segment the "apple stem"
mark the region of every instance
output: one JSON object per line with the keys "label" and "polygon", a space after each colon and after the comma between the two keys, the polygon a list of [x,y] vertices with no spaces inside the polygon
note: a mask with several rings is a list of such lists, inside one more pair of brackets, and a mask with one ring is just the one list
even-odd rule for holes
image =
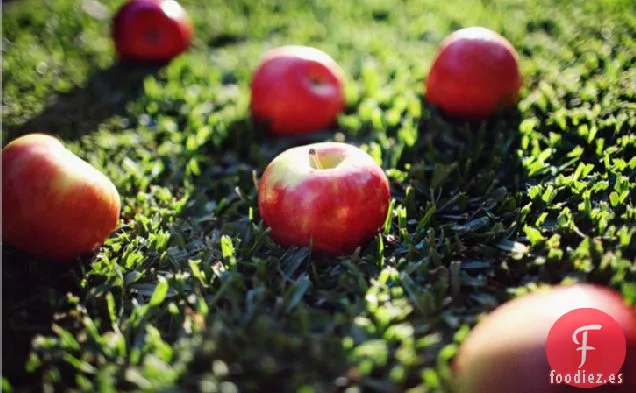
{"label": "apple stem", "polygon": [[316,152],[315,149],[311,148],[309,151],[310,158],[314,164],[317,169],[323,169],[323,168],[322,164],[321,164]]}

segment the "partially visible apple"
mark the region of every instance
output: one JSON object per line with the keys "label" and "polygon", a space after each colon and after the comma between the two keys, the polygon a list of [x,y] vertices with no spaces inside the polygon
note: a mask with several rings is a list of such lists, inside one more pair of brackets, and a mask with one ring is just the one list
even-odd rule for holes
{"label": "partially visible apple", "polygon": [[426,98],[429,103],[440,108],[448,115],[469,120],[484,120],[515,105],[518,100],[523,81],[516,51],[509,41],[496,32],[483,27],[470,27],[455,31],[444,40],[434,60],[425,82],[426,88]]}
{"label": "partially visible apple", "polygon": [[69,150],[56,138],[43,134],[30,134],[14,139],[2,149],[2,236],[4,241],[27,253],[52,260],[65,261],[93,252],[102,244],[117,226],[120,212],[120,197],[114,184],[103,174]]}
{"label": "partially visible apple", "polygon": [[534,292],[505,303],[485,317],[472,331],[461,345],[453,366],[456,393],[554,393],[577,392],[581,389],[564,384],[550,384],[550,367],[546,352],[546,341],[552,325],[564,314],[577,308],[594,308],[609,314],[621,327],[625,336],[627,347],[627,353],[622,369],[624,383],[620,385],[607,384],[594,388],[593,392],[604,393],[636,393],[636,309],[627,305],[619,294],[604,287],[588,284],[575,284],[570,286],[562,285],[551,286],[547,291]]}
{"label": "partially visible apple", "polygon": [[251,99],[250,106],[253,119],[260,123],[266,124],[272,134],[283,136],[296,135],[314,132],[335,125],[339,114],[346,106],[344,91],[344,73],[340,66],[326,53],[315,48],[295,45],[278,47],[266,53],[254,74],[251,84]]}
{"label": "partially visible apple", "polygon": [[367,153],[355,146],[340,142],[321,142],[288,149],[272,160],[263,174],[258,187],[258,201],[260,214],[264,222],[271,230],[271,237],[282,246],[307,246],[320,253],[339,255],[352,253],[357,247],[363,246],[377,234],[386,220],[390,199],[389,183],[383,170]]}
{"label": "partially visible apple", "polygon": [[163,63],[171,60],[188,49],[193,38],[194,32],[191,20],[184,8],[176,0],[129,0],[118,11],[112,21],[111,31],[118,57],[123,60]]}

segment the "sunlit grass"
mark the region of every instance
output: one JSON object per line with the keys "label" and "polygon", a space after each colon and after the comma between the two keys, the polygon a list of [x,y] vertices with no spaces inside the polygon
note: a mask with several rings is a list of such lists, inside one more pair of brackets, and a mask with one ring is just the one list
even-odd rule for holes
{"label": "sunlit grass", "polygon": [[[449,367],[458,344],[481,313],[540,284],[574,280],[597,282],[619,290],[630,303],[636,303],[636,251],[634,190],[636,182],[635,49],[636,14],[631,1],[339,1],[182,1],[195,21],[196,38],[190,52],[158,71],[113,66],[108,17],[122,1],[104,2],[102,11],[89,1],[25,1],[6,6],[3,15],[3,144],[25,132],[45,132],[60,136],[68,147],[113,179],[122,196],[121,224],[96,257],[71,268],[37,260],[3,247],[3,390],[39,389],[115,392],[140,390],[246,392],[330,392],[350,386],[365,392],[447,392]],[[284,149],[310,141],[345,139],[370,153],[388,173],[394,201],[383,233],[354,255],[332,259],[312,257],[306,249],[283,249],[272,242],[258,215],[255,182],[269,161]],[[327,52],[341,64],[347,76],[347,110],[340,118],[339,129],[300,140],[266,138],[249,123],[249,78],[265,50],[283,44],[312,45]],[[472,127],[446,120],[424,103],[423,81],[440,41],[454,29],[479,24],[501,32],[518,50],[526,82],[518,111]]]}

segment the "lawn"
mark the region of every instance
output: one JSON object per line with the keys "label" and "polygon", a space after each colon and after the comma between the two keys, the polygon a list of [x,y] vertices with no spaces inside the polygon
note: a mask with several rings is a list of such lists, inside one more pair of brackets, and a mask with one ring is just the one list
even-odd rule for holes
{"label": "lawn", "polygon": [[[574,281],[599,283],[621,292],[627,302],[636,305],[636,3],[629,0],[466,0],[182,1],[195,21],[196,37],[190,52],[159,69],[115,65],[108,19],[123,1],[24,0],[4,4],[2,34],[3,146],[19,135],[36,131],[57,135],[67,146],[111,178],[122,196],[121,225],[96,255],[68,266],[36,259],[5,246],[2,251],[2,392],[42,391],[111,392],[139,391],[188,392],[449,392],[450,366],[458,347],[479,317],[512,298],[546,285]],[[321,140],[343,140],[361,147],[375,158],[390,178],[393,204],[384,232],[353,255],[331,258],[312,255],[307,248],[282,249],[271,240],[258,214],[256,182],[270,159],[288,147]],[[251,124],[248,111],[250,78],[265,49],[289,43],[314,46],[330,54],[346,70],[348,106],[337,128],[300,138],[271,138]],[[517,109],[478,125],[450,121],[426,104],[423,82],[439,44],[453,29],[479,24],[502,33],[517,49],[526,81]]]}

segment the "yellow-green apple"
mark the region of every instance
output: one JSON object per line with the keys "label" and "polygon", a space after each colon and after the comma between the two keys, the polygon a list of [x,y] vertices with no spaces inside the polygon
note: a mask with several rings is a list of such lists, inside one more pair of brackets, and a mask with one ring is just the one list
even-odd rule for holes
{"label": "yellow-green apple", "polygon": [[[583,378],[603,371],[594,369],[611,367],[612,360],[615,367],[620,367],[621,356],[625,356],[621,371],[614,369],[614,381],[622,384],[607,384],[597,387],[592,391],[602,393],[636,393],[636,311],[633,306],[628,306],[619,294],[607,288],[589,284],[560,284],[519,297],[500,306],[481,320],[461,345],[453,365],[455,393],[556,393],[577,392],[581,389],[565,384],[566,378],[573,382],[577,372],[587,371]],[[595,309],[591,311],[584,310],[585,315],[592,315],[591,324],[600,322],[597,309],[615,319],[615,323],[603,323],[603,332],[594,332],[589,335],[587,346],[597,348],[587,352],[587,362],[583,371],[579,369],[582,352],[574,338],[581,344],[582,333],[574,334],[583,323],[554,325],[561,317],[575,309]],[[563,362],[571,364],[571,373],[556,373],[555,366],[563,366]],[[612,325],[620,334],[611,333]],[[619,338],[622,329],[625,340]]]}
{"label": "yellow-green apple", "polygon": [[4,241],[30,254],[53,260],[64,261],[93,252],[102,244],[117,226],[120,210],[120,197],[114,183],[94,167],[70,151],[57,139],[52,136],[43,134],[29,134],[11,141],[2,150],[2,236]]}
{"label": "yellow-green apple", "polygon": [[270,50],[265,54],[253,76],[251,83],[251,96],[250,107],[253,119],[257,122],[265,125],[273,135],[285,136],[309,133],[333,126],[337,123],[338,114],[346,107],[344,91],[344,72],[332,57],[317,48],[295,45],[289,45]]}
{"label": "yellow-green apple", "polygon": [[390,188],[385,173],[372,157],[358,147],[343,142],[320,142],[292,148],[286,150],[273,159],[266,168],[260,180],[258,190],[258,202],[261,218],[270,229],[272,238],[282,246],[307,246],[320,253],[331,255],[349,254],[372,239],[380,230],[386,219],[390,198]]}
{"label": "yellow-green apple", "polygon": [[425,82],[427,102],[443,110],[447,115],[468,120],[483,120],[516,104],[518,100],[523,81],[519,66],[517,52],[508,40],[492,30],[482,27],[470,27],[455,31],[442,42]]}
{"label": "yellow-green apple", "polygon": [[116,53],[119,59],[135,61],[165,63],[187,50],[191,44],[194,33],[192,22],[186,10],[175,0],[128,0],[118,11],[113,18],[111,26],[111,35],[115,45]]}

